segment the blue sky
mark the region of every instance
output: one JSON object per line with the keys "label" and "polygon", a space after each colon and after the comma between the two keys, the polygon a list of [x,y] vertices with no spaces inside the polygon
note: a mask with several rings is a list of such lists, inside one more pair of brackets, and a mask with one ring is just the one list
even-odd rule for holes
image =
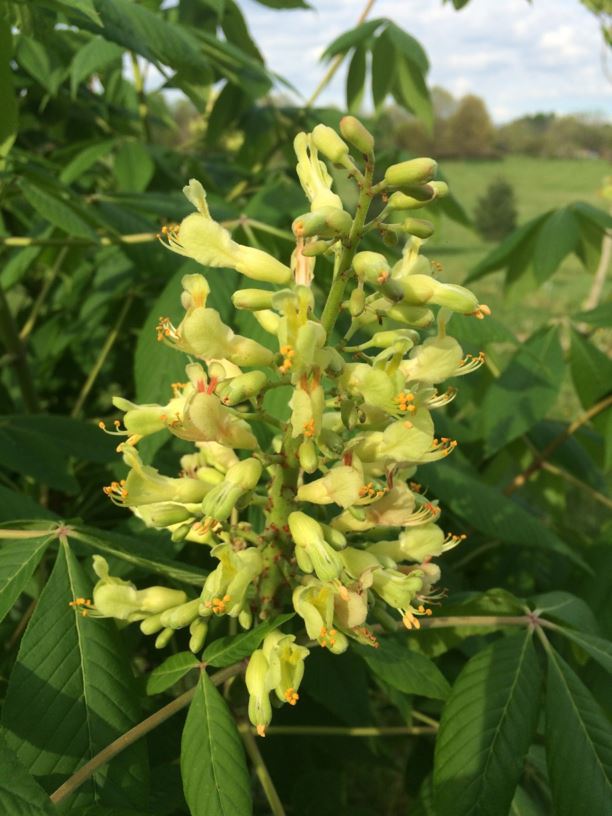
{"label": "blue sky", "polygon": [[[441,0],[377,0],[370,17],[388,17],[415,36],[425,47],[431,62],[429,85],[442,85],[458,97],[471,91],[483,97],[495,121],[502,122],[523,114],[541,111],[564,113],[583,112],[611,117],[612,113],[612,83],[604,75],[602,40],[596,19],[576,0],[535,0],[530,4],[524,0],[473,0],[460,12],[456,12],[450,3],[443,5]],[[353,26],[366,0],[310,0],[313,10],[273,11],[251,0],[241,0],[240,4],[256,41],[266,57],[269,67],[287,78],[307,97],[317,84],[325,69],[318,59],[324,49],[337,35]],[[322,102],[344,105],[345,65],[321,98]],[[608,72],[612,77],[612,58],[608,56]]]}

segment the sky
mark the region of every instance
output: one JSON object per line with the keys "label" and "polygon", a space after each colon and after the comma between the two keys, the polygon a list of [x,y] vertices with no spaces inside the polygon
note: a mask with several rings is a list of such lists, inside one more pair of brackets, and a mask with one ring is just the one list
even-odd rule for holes
{"label": "sky", "polygon": [[[539,112],[586,113],[612,118],[612,81],[604,74],[602,38],[596,18],[575,0],[473,0],[459,12],[441,0],[377,0],[369,18],[388,17],[419,40],[430,58],[429,86],[442,85],[457,97],[472,92],[483,97],[493,118],[498,124],[526,114]],[[268,67],[291,81],[306,98],[317,84],[326,69],[319,59],[325,47],[337,36],[355,25],[366,0],[309,0],[313,10],[271,10],[252,0],[240,0],[252,34],[267,60]],[[343,106],[346,67],[344,63],[333,81],[320,98],[321,103]],[[612,79],[612,57],[608,55],[608,74]]]}

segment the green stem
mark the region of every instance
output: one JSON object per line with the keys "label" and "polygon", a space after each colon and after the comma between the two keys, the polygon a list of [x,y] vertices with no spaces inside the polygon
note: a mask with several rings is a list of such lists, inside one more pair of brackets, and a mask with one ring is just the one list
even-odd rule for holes
{"label": "green stem", "polygon": [[149,121],[149,114],[147,100],[145,93],[144,82],[144,77],[140,68],[136,54],[130,50],[130,55],[132,66],[134,81],[134,85],[138,99],[138,111],[141,122],[143,134],[146,142],[151,142],[151,135]]}
{"label": "green stem", "polygon": [[129,295],[125,300],[113,327],[109,333],[89,374],[77,398],[70,415],[72,417],[77,417],[80,413],[84,403],[92,388],[101,370],[108,355],[119,335],[124,320],[133,301],[133,295]]}
{"label": "green stem", "polygon": [[39,402],[27,358],[25,347],[21,339],[3,289],[0,286],[0,338],[4,344],[10,357],[10,363],[14,369],[17,380],[21,393],[25,410],[29,413],[36,413],[39,409]]}
{"label": "green stem", "polygon": [[369,156],[366,160],[364,183],[361,187],[357,207],[349,236],[344,245],[338,266],[321,318],[321,323],[328,337],[335,323],[341,308],[347,283],[352,275],[351,265],[360,238],[371,201],[371,185],[374,169],[373,157]]}
{"label": "green stem", "polygon": [[[176,713],[189,705],[198,687],[194,687],[171,702],[116,739],[84,765],[54,792],[50,797],[52,802],[57,805],[71,795],[100,768],[132,744],[164,722]],[[218,671],[209,678],[215,686],[221,685],[229,678],[238,674],[243,670],[243,661]]]}
{"label": "green stem", "polygon": [[266,735],[294,735],[309,736],[313,735],[330,736],[369,737],[416,735],[427,734],[435,734],[438,729],[431,726],[406,726],[372,727],[296,726],[271,726],[266,729]]}
{"label": "green stem", "polygon": [[518,616],[444,616],[421,619],[421,628],[425,629],[434,628],[442,628],[466,626],[479,626],[488,627],[511,626],[531,626],[535,628],[543,627],[553,629],[557,628],[555,624],[534,614]]}
{"label": "green stem", "polygon": [[252,732],[251,726],[247,723],[243,723],[239,725],[239,731],[248,754],[252,762],[257,776],[261,784],[264,793],[268,802],[272,816],[285,816],[285,811],[259,749],[255,738]]}
{"label": "green stem", "polygon": [[93,238],[64,237],[60,238],[38,238],[27,236],[14,236],[0,237],[0,246],[14,247],[47,246],[88,246],[95,245],[108,246],[118,244],[137,244],[151,242],[159,239],[156,233],[136,233],[120,235],[104,236]]}

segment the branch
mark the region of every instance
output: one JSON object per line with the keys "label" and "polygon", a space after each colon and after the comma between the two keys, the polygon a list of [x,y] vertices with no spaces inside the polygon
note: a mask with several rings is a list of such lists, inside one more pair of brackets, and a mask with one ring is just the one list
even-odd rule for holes
{"label": "branch", "polygon": [[612,405],[612,394],[609,394],[594,405],[580,417],[565,428],[561,433],[557,435],[541,453],[533,459],[530,465],[520,473],[508,484],[504,490],[504,495],[510,495],[525,484],[530,477],[544,466],[547,459],[569,438],[581,427],[602,412]]}
{"label": "branch", "polygon": [[521,616],[445,616],[424,618],[420,620],[420,628],[424,629],[469,626],[497,627],[498,626],[530,626],[534,628],[542,627],[553,629],[557,628],[555,624],[547,620],[540,618],[536,613],[533,613]]}
{"label": "branch", "polygon": [[[194,687],[171,702],[116,739],[79,769],[50,796],[51,801],[56,805],[62,802],[73,793],[102,766],[109,762],[118,754],[189,704],[195,694],[197,686]],[[242,661],[219,671],[209,678],[216,687],[228,679],[240,673],[245,665]]]}
{"label": "branch", "polygon": [[[345,58],[346,54],[338,54],[331,63],[328,69],[315,89],[310,97],[306,102],[304,107],[307,109],[312,106],[322,91],[327,87]],[[376,0],[368,0],[364,8],[357,21],[357,26],[361,25],[365,20],[373,7]]]}
{"label": "branch", "polygon": [[[435,734],[438,729],[432,726],[401,726],[379,727],[355,727],[313,726],[269,726],[266,730],[266,735],[293,735],[310,736],[314,735],[327,736],[372,737]],[[254,729],[248,729],[251,736]]]}
{"label": "branch", "polygon": [[39,409],[39,402],[27,358],[25,346],[19,336],[18,330],[3,289],[0,286],[0,338],[5,346],[10,359],[10,363],[14,369],[22,397],[25,410],[29,413],[36,413]]}
{"label": "branch", "polygon": [[274,784],[260,752],[254,735],[255,729],[253,729],[249,723],[239,723],[238,728],[246,749],[253,764],[257,776],[261,784],[264,793],[268,802],[272,816],[286,816],[282,803],[275,788]]}

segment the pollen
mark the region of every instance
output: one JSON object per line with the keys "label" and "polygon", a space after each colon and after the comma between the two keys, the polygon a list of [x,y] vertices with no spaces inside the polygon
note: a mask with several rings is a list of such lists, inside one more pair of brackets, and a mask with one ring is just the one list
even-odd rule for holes
{"label": "pollen", "polygon": [[478,319],[483,319],[487,316],[491,316],[491,309],[485,304],[479,304],[475,310],[470,314]]}
{"label": "pollen", "polygon": [[84,617],[88,616],[89,612],[89,609],[93,607],[93,603],[90,599],[86,599],[82,597],[79,597],[68,603],[72,607],[77,611]]}
{"label": "pollen", "polygon": [[160,342],[166,340],[173,342],[179,341],[180,337],[178,332],[168,317],[160,317],[156,327],[157,339]]}
{"label": "pollen", "polygon": [[213,613],[220,615],[225,613],[226,609],[226,603],[230,600],[230,596],[226,594],[221,598],[213,598],[211,605]]}
{"label": "pollen", "polygon": [[312,418],[303,424],[303,435],[310,438],[315,435],[315,423],[314,418]]}
{"label": "pollen", "polygon": [[265,737],[266,736],[265,729],[265,725],[259,723],[256,727],[257,734],[261,737]]}
{"label": "pollen", "polygon": [[335,637],[337,633],[335,629],[327,629],[324,625],[321,629],[319,637],[319,642],[322,648],[331,648],[335,645],[336,641]]}
{"label": "pollen", "polygon": [[413,394],[409,392],[402,391],[393,398],[393,400],[398,406],[399,412],[413,414],[417,412],[417,407],[413,404],[415,398]]}
{"label": "pollen", "polygon": [[299,695],[294,688],[290,687],[284,693],[285,700],[291,705],[295,705],[299,699]]}
{"label": "pollen", "polygon": [[113,481],[110,485],[103,487],[103,492],[116,504],[122,506],[128,495],[128,491],[125,487],[125,480],[118,481]]}

